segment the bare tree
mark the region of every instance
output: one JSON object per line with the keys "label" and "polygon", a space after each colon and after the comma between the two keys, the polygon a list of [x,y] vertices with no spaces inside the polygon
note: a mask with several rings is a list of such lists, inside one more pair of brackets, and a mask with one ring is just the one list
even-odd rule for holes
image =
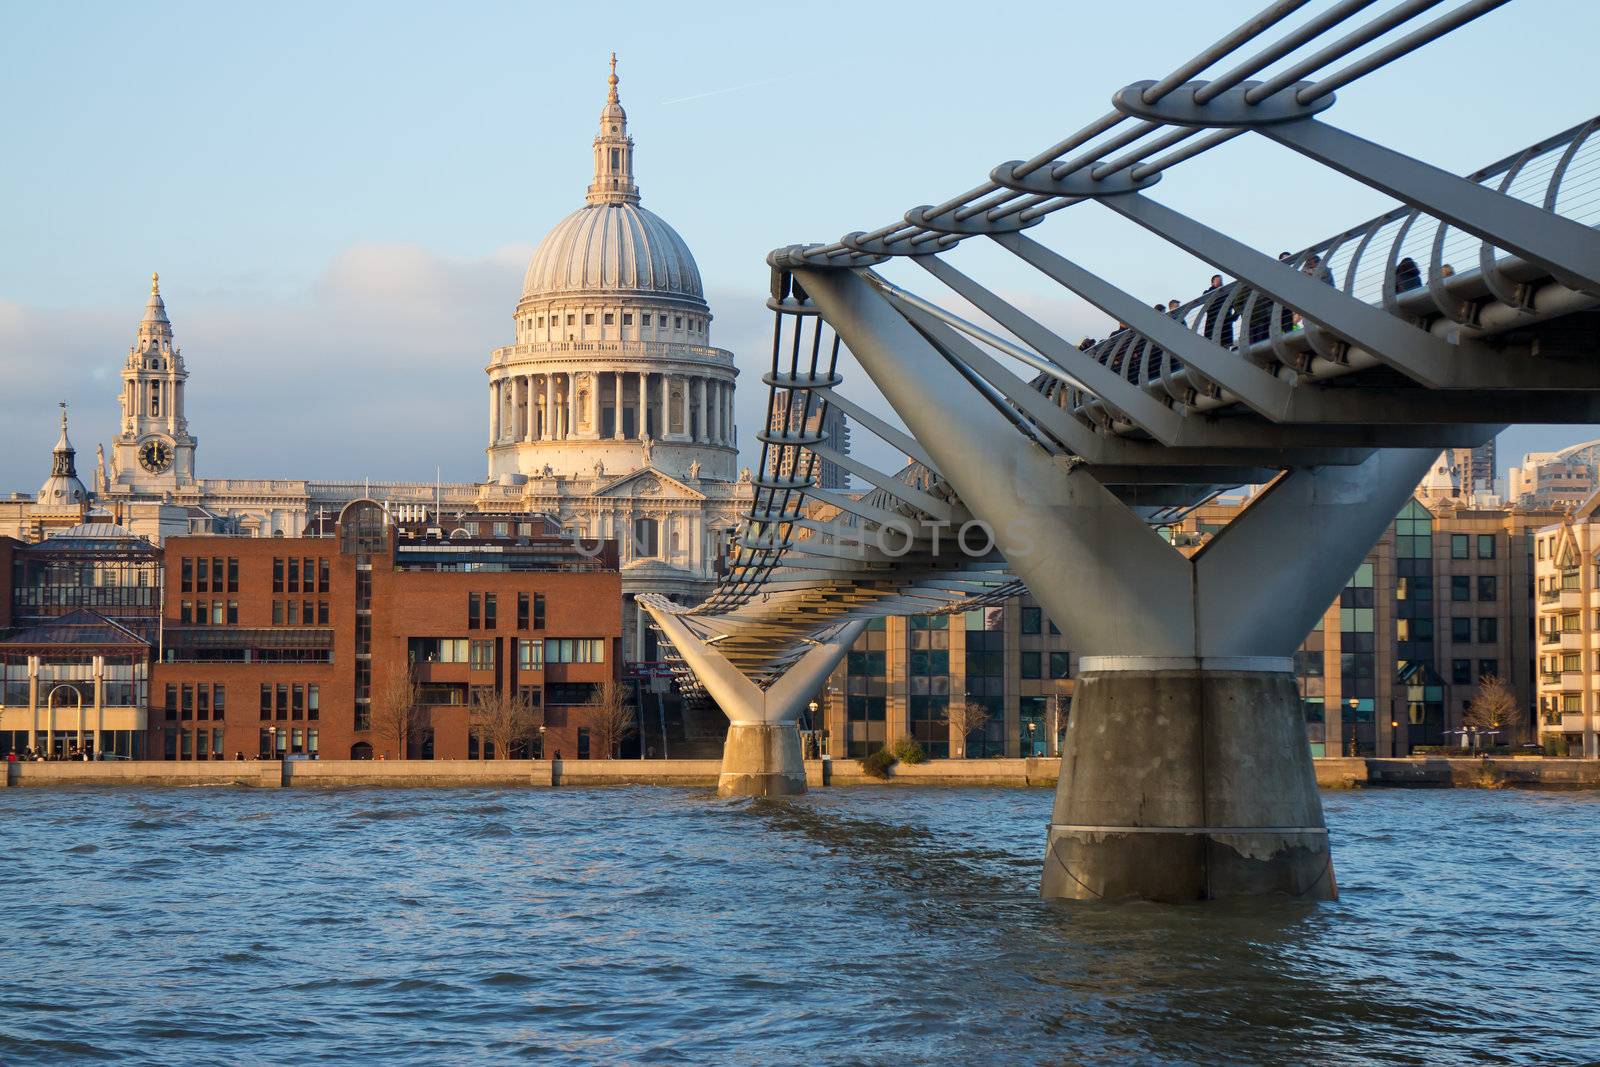
{"label": "bare tree", "polygon": [[496,758],[507,759],[516,747],[531,740],[544,722],[543,709],[534,707],[524,696],[510,692],[502,692],[489,687],[476,691],[468,720],[470,731],[478,739],[480,755],[486,750],[486,744],[494,747]]}
{"label": "bare tree", "polygon": [[1481,676],[1477,691],[1464,712],[1463,721],[1465,726],[1482,730],[1499,729],[1501,744],[1517,744],[1521,734],[1521,715],[1514,693],[1506,683],[1496,675]]}
{"label": "bare tree", "polygon": [[374,691],[371,708],[372,729],[375,736],[393,747],[396,758],[407,759],[412,741],[423,734],[430,726],[428,713],[422,705],[420,689],[411,674],[407,672],[390,676]]}
{"label": "bare tree", "polygon": [[628,690],[614,682],[606,682],[596,687],[594,696],[586,710],[586,717],[595,745],[606,758],[614,758],[621,742],[635,733],[637,728],[634,711],[630,703]]}
{"label": "bare tree", "polygon": [[966,757],[967,745],[971,734],[984,728],[990,719],[989,711],[982,702],[972,698],[968,698],[962,702],[951,706],[948,711],[949,722],[960,741],[960,755]]}

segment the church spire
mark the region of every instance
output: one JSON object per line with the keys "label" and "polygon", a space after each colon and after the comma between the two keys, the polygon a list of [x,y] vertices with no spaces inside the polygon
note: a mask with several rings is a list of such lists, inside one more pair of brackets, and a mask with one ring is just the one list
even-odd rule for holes
{"label": "church spire", "polygon": [[611,58],[611,69],[608,79],[607,102],[601,113],[599,131],[594,143],[595,177],[587,192],[587,202],[592,205],[639,202],[639,191],[633,179],[633,140],[628,136],[626,114],[620,103],[617,87],[616,55],[613,51]]}
{"label": "church spire", "polygon": [[153,272],[151,276],[151,286],[143,317],[139,325],[135,348],[136,354],[151,349],[171,348],[172,329],[159,288],[159,275]]}
{"label": "church spire", "polygon": [[75,461],[75,451],[68,437],[68,424],[67,405],[64,401],[59,403],[60,411],[60,436],[53,450],[52,465],[52,477],[76,478]]}

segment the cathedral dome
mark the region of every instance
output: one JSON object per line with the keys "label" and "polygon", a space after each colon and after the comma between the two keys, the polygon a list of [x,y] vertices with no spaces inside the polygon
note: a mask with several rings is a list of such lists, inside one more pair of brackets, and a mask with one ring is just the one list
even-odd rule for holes
{"label": "cathedral dome", "polygon": [[561,221],[546,235],[532,255],[525,277],[521,301],[576,295],[617,294],[674,298],[705,306],[700,272],[686,243],[668,223],[641,205],[633,170],[634,143],[627,131],[627,116],[619,100],[613,54],[607,101],[601,113],[598,133],[593,142],[594,179],[587,191],[587,204]]}
{"label": "cathedral dome", "polygon": [[541,240],[528,265],[522,295],[524,300],[571,294],[630,292],[703,301],[703,289],[699,270],[686,243],[668,223],[636,202],[619,200],[588,204],[563,219]]}

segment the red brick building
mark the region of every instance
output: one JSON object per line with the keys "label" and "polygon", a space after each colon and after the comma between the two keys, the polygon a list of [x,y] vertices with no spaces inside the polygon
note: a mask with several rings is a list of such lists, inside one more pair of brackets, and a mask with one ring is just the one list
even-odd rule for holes
{"label": "red brick building", "polygon": [[150,758],[215,759],[300,753],[346,758],[355,740],[354,669],[356,558],[341,552],[337,538],[240,538],[202,536],[168,538],[165,543],[161,625],[151,687]]}
{"label": "red brick building", "polygon": [[[578,759],[590,755],[583,710],[599,684],[620,678],[621,590],[614,542],[584,545],[529,516],[468,516],[452,521],[394,522],[371,501],[357,501],[317,535],[298,538],[174,537],[166,541],[158,663],[152,673],[149,756],[173,759],[305,756],[325,758],[479,758],[478,744],[468,727],[468,708],[479,689],[518,693],[545,713],[543,737],[511,755],[544,751]],[[372,727],[372,699],[388,676],[409,670],[419,685],[429,727],[412,738],[408,754]]]}

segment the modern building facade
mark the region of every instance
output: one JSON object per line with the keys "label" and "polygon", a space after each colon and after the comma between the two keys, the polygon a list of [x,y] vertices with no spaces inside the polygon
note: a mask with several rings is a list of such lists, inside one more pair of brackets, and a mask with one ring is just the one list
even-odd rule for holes
{"label": "modern building facade", "polygon": [[[1023,595],[977,610],[947,614],[873,619],[829,681],[814,729],[826,731],[827,752],[835,758],[860,758],[903,737],[914,738],[931,757],[1057,755],[1070,711],[1075,661],[1058,631],[1031,597]],[[966,737],[951,725],[951,707],[971,701],[982,707],[988,720]]]}
{"label": "modern building facade", "polygon": [[[808,437],[821,436],[829,449],[848,455],[850,443],[849,419],[836,405],[822,405],[821,400],[809,391],[776,390],[773,395],[772,409],[768,422],[769,431],[802,433]],[[809,479],[816,488],[830,490],[848,490],[850,486],[850,473],[836,460],[819,457],[807,450],[804,454],[810,464]],[[778,454],[774,474],[782,478],[795,477],[796,449],[781,449]]]}
{"label": "modern building facade", "polygon": [[[1533,629],[1534,536],[1560,513],[1511,507],[1472,507],[1469,498],[1437,497],[1421,491],[1392,522],[1297,654],[1296,670],[1306,716],[1308,740],[1315,755],[1405,755],[1422,746],[1458,746],[1463,713],[1487,675],[1508,683],[1531,728],[1535,692]],[[1166,531],[1184,551],[1197,552],[1249,502],[1206,504]]]}

